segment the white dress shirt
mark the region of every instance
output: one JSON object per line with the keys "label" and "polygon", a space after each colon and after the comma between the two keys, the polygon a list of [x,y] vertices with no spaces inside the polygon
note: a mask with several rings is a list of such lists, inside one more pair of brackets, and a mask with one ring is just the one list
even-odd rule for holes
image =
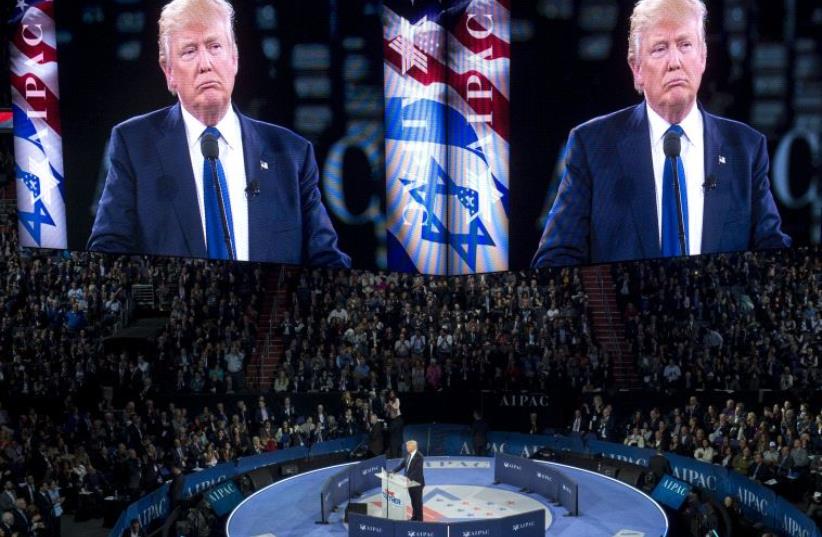
{"label": "white dress shirt", "polygon": [[[685,174],[688,211],[688,238],[690,255],[697,255],[701,253],[702,233],[703,226],[705,170],[704,163],[704,131],[702,114],[694,102],[691,110],[679,125],[684,131],[681,146],[681,157]],[[646,107],[649,124],[656,194],[659,239],[661,244],[663,178],[665,159],[663,144],[664,135],[671,125],[651,108],[646,101]]]}
{"label": "white dress shirt", "polygon": [[[233,225],[236,259],[240,261],[249,261],[248,203],[245,191],[247,186],[243,153],[242,136],[239,118],[231,105],[226,114],[215,126],[221,134],[219,141],[219,158],[226,178]],[[207,126],[198,120],[181,105],[181,109],[186,131],[187,142],[194,174],[203,234],[207,242],[204,200],[204,183],[211,186],[211,177],[203,179],[204,161],[200,145],[201,137]]]}

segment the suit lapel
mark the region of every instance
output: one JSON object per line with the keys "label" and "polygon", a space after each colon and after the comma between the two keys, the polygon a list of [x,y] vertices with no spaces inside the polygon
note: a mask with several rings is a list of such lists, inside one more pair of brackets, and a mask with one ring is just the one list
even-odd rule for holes
{"label": "suit lapel", "polygon": [[167,189],[170,195],[170,201],[178,220],[186,246],[188,254],[194,257],[206,257],[207,253],[202,228],[202,223],[199,211],[199,202],[195,182],[195,175],[192,168],[184,124],[179,103],[170,109],[163,126],[163,131],[157,143],[163,170],[166,174],[165,180],[172,182],[175,187]]}
{"label": "suit lapel", "polygon": [[727,204],[723,201],[728,194],[729,180],[722,175],[726,165],[722,150],[722,142],[718,130],[717,123],[712,116],[703,110],[704,137],[705,151],[705,181],[716,186],[705,190],[702,241],[701,250],[703,254],[716,252],[720,250],[722,230],[726,213]]}
{"label": "suit lapel", "polygon": [[649,129],[644,101],[636,106],[625,127],[618,151],[623,174],[621,179],[626,182],[624,186],[630,193],[632,218],[638,235],[641,252],[639,257],[646,258],[660,257],[661,253],[659,239],[656,197],[656,184],[654,178]]}
{"label": "suit lapel", "polygon": [[265,258],[266,243],[268,238],[266,222],[271,220],[271,210],[272,204],[266,203],[266,199],[272,193],[272,189],[269,185],[269,174],[273,173],[275,162],[268,156],[257,128],[251,120],[237,111],[241,126],[244,157],[244,164],[247,184],[252,185],[256,180],[257,193],[247,196],[248,208],[249,259],[258,259]]}

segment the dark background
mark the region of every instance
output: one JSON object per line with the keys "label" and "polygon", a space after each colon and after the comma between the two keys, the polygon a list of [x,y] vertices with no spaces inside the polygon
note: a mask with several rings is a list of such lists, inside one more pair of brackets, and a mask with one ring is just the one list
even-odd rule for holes
{"label": "dark background", "polygon": [[[558,159],[570,128],[583,121],[639,102],[626,61],[628,20],[634,2],[611,0],[533,0],[513,2],[512,25],[511,98],[510,269],[527,267],[540,237],[543,219],[556,191]],[[382,129],[382,30],[378,0],[247,0],[236,2],[240,69],[233,99],[247,115],[289,127],[314,142],[321,171],[330,145],[342,139],[352,121],[372,122]],[[798,198],[814,184],[819,188],[819,135],[822,123],[822,83],[820,79],[822,11],[817,2],[801,0],[708,0],[708,64],[699,97],[709,112],[749,123],[768,136],[772,166],[778,144],[799,126],[817,138],[816,154],[805,141],[794,142],[788,158],[791,194]],[[61,100],[67,194],[70,248],[84,249],[93,218],[93,206],[102,186],[104,149],[111,127],[127,118],[174,103],[157,63],[156,24],[163,2],[155,0],[84,0],[57,2]],[[351,213],[360,214],[375,199],[384,207],[384,163],[371,167],[361,150],[347,150],[343,178],[347,208]],[[350,224],[336,215],[327,202],[344,251],[352,255],[355,268],[384,268],[384,229],[376,223]],[[776,195],[786,229],[797,245],[818,242],[822,206],[816,193],[816,213],[809,204],[791,209]]]}

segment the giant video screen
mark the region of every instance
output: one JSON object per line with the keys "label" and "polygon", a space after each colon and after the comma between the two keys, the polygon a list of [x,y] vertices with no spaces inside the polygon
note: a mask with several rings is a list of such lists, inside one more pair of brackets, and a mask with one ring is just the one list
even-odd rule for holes
{"label": "giant video screen", "polygon": [[820,126],[820,8],[810,3],[668,0],[619,1],[615,0],[303,0],[298,2],[195,0],[25,0],[12,10],[10,54],[20,237],[25,246],[448,274],[459,274],[818,244],[822,209],[819,192]]}

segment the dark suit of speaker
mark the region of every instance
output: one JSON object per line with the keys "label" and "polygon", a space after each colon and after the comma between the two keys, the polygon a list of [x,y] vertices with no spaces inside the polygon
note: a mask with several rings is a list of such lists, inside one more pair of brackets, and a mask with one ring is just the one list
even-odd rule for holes
{"label": "dark suit of speaker", "polygon": [[423,468],[424,466],[424,459],[421,453],[418,451],[411,456],[407,456],[393,471],[398,472],[403,469],[407,478],[418,483],[418,486],[409,487],[408,489],[412,507],[412,520],[417,521],[423,521],[423,503],[422,498],[424,485],[425,485]]}
{"label": "dark suit of speaker", "polygon": [[[547,218],[541,241],[531,267],[586,264],[662,257],[658,232],[654,174],[645,102],[587,122],[572,130],[565,151],[565,171],[552,208]],[[789,247],[793,241],[781,231],[781,219],[772,195],[768,176],[769,162],[765,137],[746,125],[701,111],[704,127],[704,156],[706,185],[701,246],[701,254]]]}
{"label": "dark suit of speaker", "polygon": [[[196,184],[203,171],[192,169],[180,103],[130,120],[113,127],[109,154],[110,166],[88,245],[90,251],[207,258],[207,245],[198,208]],[[240,121],[246,178],[252,191],[248,190],[248,255],[250,261],[342,267],[350,267],[350,258],[338,249],[336,233],[322,201],[318,186],[319,174],[311,143],[287,129],[252,119],[237,112]]]}

